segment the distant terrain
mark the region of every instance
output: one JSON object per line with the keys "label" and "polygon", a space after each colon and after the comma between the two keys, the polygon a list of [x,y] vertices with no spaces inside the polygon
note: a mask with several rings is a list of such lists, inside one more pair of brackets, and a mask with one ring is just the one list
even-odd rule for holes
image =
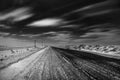
{"label": "distant terrain", "polygon": [[109,45],[105,46],[101,45],[88,45],[83,44],[79,45],[66,45],[65,48],[68,49],[76,50],[81,51],[85,51],[95,53],[103,54],[112,55],[116,55],[120,56],[120,46],[116,45]]}

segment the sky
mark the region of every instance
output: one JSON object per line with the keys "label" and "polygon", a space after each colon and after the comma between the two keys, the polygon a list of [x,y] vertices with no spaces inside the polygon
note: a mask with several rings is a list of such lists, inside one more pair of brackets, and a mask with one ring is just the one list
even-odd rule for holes
{"label": "sky", "polygon": [[71,44],[75,45],[78,44],[92,44],[113,45],[120,45],[120,14],[120,7],[119,0],[0,0],[0,45],[9,46],[9,47],[20,46],[29,46],[33,45],[33,40],[37,40],[39,46],[41,43],[45,43],[46,45],[50,45],[59,46]]}

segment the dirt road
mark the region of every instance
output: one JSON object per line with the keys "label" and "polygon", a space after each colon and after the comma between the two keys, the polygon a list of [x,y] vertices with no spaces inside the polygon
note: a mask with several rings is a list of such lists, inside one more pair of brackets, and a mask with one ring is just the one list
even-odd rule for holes
{"label": "dirt road", "polygon": [[51,47],[47,47],[47,48],[41,50],[24,59],[10,65],[5,68],[0,70],[0,80],[120,80],[120,61],[116,59],[109,58],[89,53],[75,51],[69,50],[60,49]]}

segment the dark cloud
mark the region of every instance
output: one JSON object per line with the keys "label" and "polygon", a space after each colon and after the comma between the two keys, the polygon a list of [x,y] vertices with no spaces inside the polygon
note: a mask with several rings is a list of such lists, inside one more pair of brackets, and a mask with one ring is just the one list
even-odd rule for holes
{"label": "dark cloud", "polygon": [[[20,0],[16,1],[16,0],[9,1],[5,0],[1,0],[0,3],[0,36],[3,37],[8,37],[17,39],[21,39],[32,40],[36,39],[41,41],[42,40],[52,44],[57,42],[62,44],[71,42],[79,43],[83,42],[84,43],[99,43],[103,42],[108,43],[115,43],[115,40],[117,43],[120,39],[119,40],[120,28],[120,15],[119,1],[117,0],[68,0],[50,0],[52,1],[46,0]],[[110,39],[115,38],[117,38],[116,39],[112,40]]]}

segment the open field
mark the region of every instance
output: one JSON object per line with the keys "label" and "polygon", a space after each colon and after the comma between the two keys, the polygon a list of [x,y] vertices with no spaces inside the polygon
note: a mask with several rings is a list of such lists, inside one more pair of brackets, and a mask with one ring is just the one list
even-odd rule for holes
{"label": "open field", "polygon": [[16,62],[9,63],[8,65],[1,68],[0,69],[0,80],[120,80],[120,61],[119,59],[111,58],[99,55],[93,54],[86,52],[70,50],[57,48],[51,47],[46,47],[46,48],[39,50],[28,56]]}
{"label": "open field", "polygon": [[8,50],[0,51],[0,68],[1,68],[10,64],[18,61],[26,57],[31,55],[41,49],[39,48],[29,47],[31,48],[21,48]]}

